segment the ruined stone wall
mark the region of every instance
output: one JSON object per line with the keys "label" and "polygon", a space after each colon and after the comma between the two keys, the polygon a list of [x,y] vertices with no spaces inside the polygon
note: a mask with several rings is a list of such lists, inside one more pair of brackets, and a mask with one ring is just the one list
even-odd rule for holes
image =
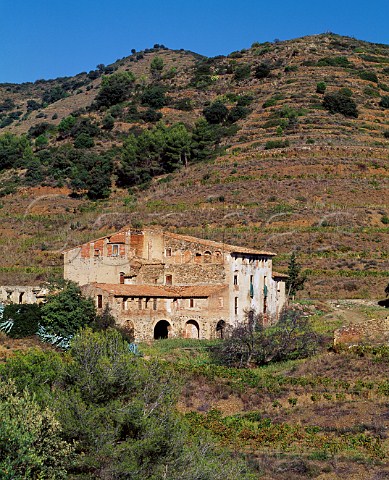
{"label": "ruined stone wall", "polygon": [[48,289],[44,287],[30,286],[10,286],[0,286],[0,303],[32,304],[37,303],[41,303],[45,300],[48,293]]}

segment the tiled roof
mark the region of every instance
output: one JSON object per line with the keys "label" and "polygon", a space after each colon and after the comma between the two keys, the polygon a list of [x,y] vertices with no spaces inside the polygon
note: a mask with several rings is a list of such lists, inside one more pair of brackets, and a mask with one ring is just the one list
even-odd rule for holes
{"label": "tiled roof", "polygon": [[282,273],[280,273],[273,271],[272,274],[273,279],[274,277],[281,278],[288,278],[290,277],[286,274]]}
{"label": "tiled roof", "polygon": [[[222,251],[227,251],[233,253],[239,253],[255,255],[276,256],[276,253],[270,251],[260,250],[226,244],[227,243],[218,242],[204,239],[187,235],[177,234],[157,229],[145,228],[144,231],[162,233],[165,237],[169,237],[174,239],[193,243],[197,243],[212,248],[216,248]],[[90,240],[91,243],[106,238],[117,238],[127,232],[131,232],[131,227],[126,227],[117,232],[95,239]],[[82,246],[81,244],[64,250],[62,251],[65,252]]]}
{"label": "tiled roof", "polygon": [[232,253],[241,253],[257,255],[275,256],[276,253],[268,251],[259,250],[243,247],[230,245],[224,243],[207,240],[191,236],[171,233],[172,232],[163,232],[164,236],[183,241],[189,242],[196,243],[213,248],[217,248],[223,251],[228,251]]}
{"label": "tiled roof", "polygon": [[182,297],[188,298],[197,297],[208,297],[227,288],[227,285],[220,284],[218,285],[205,285],[183,286],[142,285],[111,284],[99,283],[92,283],[93,286],[116,296],[151,297],[179,298]]}

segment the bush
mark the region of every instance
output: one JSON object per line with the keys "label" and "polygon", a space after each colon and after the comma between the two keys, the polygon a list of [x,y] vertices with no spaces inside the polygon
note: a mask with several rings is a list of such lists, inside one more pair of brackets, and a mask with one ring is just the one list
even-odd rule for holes
{"label": "bush", "polygon": [[166,103],[165,89],[163,87],[156,85],[151,85],[146,88],[141,97],[141,103],[155,109],[159,109],[163,107]]}
{"label": "bush", "polygon": [[389,130],[387,130],[383,132],[383,134],[384,138],[389,139]]}
{"label": "bush", "polygon": [[66,91],[61,87],[60,86],[56,86],[43,94],[42,99],[43,103],[50,104],[55,102],[61,99],[66,97],[67,95]]}
{"label": "bush", "polygon": [[5,305],[3,316],[3,321],[12,320],[13,324],[12,328],[9,333],[9,336],[13,338],[21,338],[33,335],[37,333],[39,324],[41,317],[41,311],[39,306],[35,304],[24,304],[20,305],[16,304]]}
{"label": "bush", "polygon": [[325,82],[318,82],[316,86],[316,93],[323,94],[325,93],[327,86]]}
{"label": "bush", "polygon": [[270,75],[271,71],[270,65],[267,63],[263,62],[255,68],[255,77],[258,79],[262,79],[267,77]]}
{"label": "bush", "polygon": [[308,320],[299,309],[285,309],[281,312],[278,324],[267,328],[263,326],[263,317],[252,311],[247,312],[245,322],[229,332],[226,340],[214,348],[213,353],[215,360],[220,364],[237,367],[247,367],[251,365],[261,366],[270,363],[308,357],[316,352],[320,342],[318,335],[313,330]]}
{"label": "bush", "polygon": [[234,72],[234,79],[237,81],[243,80],[249,78],[250,78],[251,72],[251,66],[248,64],[243,64],[238,66],[237,66]]}
{"label": "bush", "polygon": [[85,133],[80,133],[76,138],[74,142],[74,147],[78,149],[90,148],[94,147],[95,144],[93,139],[89,134]]}
{"label": "bush", "polygon": [[227,117],[229,112],[227,108],[220,100],[217,100],[203,110],[203,114],[208,123],[213,124],[219,124],[223,122]]}
{"label": "bush", "polygon": [[374,82],[374,83],[378,83],[378,78],[375,72],[369,71],[363,71],[359,73],[359,77],[364,80]]}
{"label": "bush", "polygon": [[82,297],[79,286],[72,282],[68,282],[63,290],[57,293],[49,295],[46,302],[41,308],[42,317],[41,318],[43,325],[50,333],[65,337],[73,335],[81,328],[89,325],[94,322],[96,315],[95,307],[92,299]]}
{"label": "bush", "polygon": [[246,107],[241,106],[237,105],[230,110],[228,116],[228,121],[232,123],[244,118],[249,114],[250,110]]}
{"label": "bush", "polygon": [[162,117],[163,116],[161,112],[158,111],[153,108],[149,108],[148,110],[141,114],[141,118],[146,122],[155,123],[159,121]]}
{"label": "bush", "polygon": [[265,150],[288,147],[289,145],[289,141],[287,140],[284,141],[280,140],[270,140],[266,142],[265,146]]}
{"label": "bush", "polygon": [[325,57],[321,59],[317,62],[317,66],[324,66],[343,67],[348,67],[352,66],[352,65],[347,58],[347,57],[343,56],[339,56],[337,57]]}
{"label": "bush", "polygon": [[354,101],[349,97],[339,92],[326,94],[323,101],[323,106],[332,114],[336,113],[340,113],[348,117],[358,117],[358,112],[357,107]]}
{"label": "bush", "polygon": [[104,76],[102,80],[100,89],[96,99],[96,103],[97,107],[109,107],[128,99],[131,95],[135,82],[135,75],[131,72],[118,72],[109,76]]}
{"label": "bush", "polygon": [[389,96],[383,96],[380,101],[379,104],[381,107],[386,109],[389,108]]}

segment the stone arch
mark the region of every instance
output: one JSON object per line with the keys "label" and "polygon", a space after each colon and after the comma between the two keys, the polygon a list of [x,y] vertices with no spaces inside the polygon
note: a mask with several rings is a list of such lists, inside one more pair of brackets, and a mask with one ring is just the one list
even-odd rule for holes
{"label": "stone arch", "polygon": [[200,337],[200,328],[198,323],[194,320],[190,320],[186,322],[185,327],[185,338],[199,339]]}
{"label": "stone arch", "polygon": [[170,323],[166,320],[161,320],[156,323],[156,324],[154,328],[154,339],[165,339],[169,338],[169,334],[171,327]]}
{"label": "stone arch", "polygon": [[199,264],[202,263],[202,254],[200,252],[196,252],[194,259],[194,262]]}
{"label": "stone arch", "polygon": [[227,323],[223,320],[219,320],[216,326],[216,336],[221,339],[225,338],[226,324]]}

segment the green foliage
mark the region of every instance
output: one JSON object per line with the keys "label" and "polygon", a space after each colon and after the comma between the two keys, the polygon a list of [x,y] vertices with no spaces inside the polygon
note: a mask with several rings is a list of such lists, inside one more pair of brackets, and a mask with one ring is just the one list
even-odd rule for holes
{"label": "green foliage", "polygon": [[192,111],[193,109],[193,103],[191,99],[189,98],[181,98],[175,103],[174,108],[184,111]]}
{"label": "green foliage", "polygon": [[348,117],[358,117],[358,112],[357,107],[354,101],[350,97],[343,94],[339,92],[333,92],[325,95],[323,102],[323,106],[332,114],[336,113],[340,113]]}
{"label": "green foliage", "polygon": [[215,346],[213,350],[215,360],[223,365],[239,367],[240,368],[254,365],[258,366],[270,363],[308,357],[314,354],[318,347],[319,341],[318,337],[314,332],[307,318],[303,316],[302,311],[295,309],[284,309],[281,313],[278,321],[273,327],[263,327],[263,319],[261,315],[257,315],[252,311],[247,312],[245,322],[232,330],[225,341]]}
{"label": "green foliage", "polygon": [[20,338],[36,334],[41,317],[41,311],[39,305],[33,304],[24,304],[20,305],[16,304],[10,304],[5,306],[3,314],[3,321],[11,320],[14,322],[12,328],[9,333],[9,336],[13,338]]}
{"label": "green foliage", "polygon": [[72,282],[67,282],[65,288],[60,292],[49,295],[46,302],[41,308],[42,317],[41,318],[42,323],[50,333],[65,337],[71,336],[78,332],[80,328],[90,325],[95,319],[96,315],[95,307],[92,299],[83,297],[80,290],[79,286]]}
{"label": "green foliage", "polygon": [[121,161],[118,173],[120,184],[129,186],[142,184],[150,181],[153,176],[165,173],[169,173],[186,164],[189,158],[191,142],[191,135],[183,124],[175,124],[168,128],[162,124],[158,124],[154,129],[144,131],[137,137],[130,135],[123,145]]}
{"label": "green foliage", "polygon": [[229,121],[227,122],[233,123],[239,120],[244,118],[250,113],[250,109],[247,109],[249,108],[237,105],[236,106],[232,108],[229,112],[227,120]]}
{"label": "green foliage", "polygon": [[164,67],[164,62],[162,58],[158,56],[155,56],[152,60],[150,65],[150,69],[151,73],[155,76],[157,75],[158,76],[160,75]]}
{"label": "green foliage", "polygon": [[86,149],[94,147],[95,144],[93,138],[87,133],[83,132],[78,135],[75,139],[74,143],[74,147],[78,149]]}
{"label": "green foliage", "polygon": [[344,56],[338,56],[334,57],[325,57],[321,59],[317,62],[317,66],[322,67],[322,66],[343,67],[345,68],[353,66],[351,62],[349,62],[348,58]]}
{"label": "green foliage", "polygon": [[27,103],[27,112],[29,112],[37,110],[41,108],[42,108],[42,104],[37,102],[36,100],[28,100]]}
{"label": "green foliage", "polygon": [[250,64],[241,64],[236,67],[236,68],[234,72],[234,80],[239,81],[250,78],[251,72],[251,68]]}
{"label": "green foliage", "polygon": [[359,73],[359,77],[364,80],[370,81],[376,83],[378,83],[378,78],[376,73],[372,71],[363,71]]}
{"label": "green foliage", "polygon": [[155,123],[162,119],[162,113],[153,108],[148,108],[145,112],[140,115],[141,119],[148,123]]}
{"label": "green foliage", "polygon": [[326,89],[327,86],[325,82],[318,82],[316,86],[316,93],[323,94],[325,93]]}
{"label": "green foliage", "polygon": [[213,124],[218,124],[223,123],[226,119],[228,115],[228,109],[221,101],[217,100],[203,110],[203,114],[208,123]]}
{"label": "green foliage", "polygon": [[18,392],[13,383],[0,383],[0,472],[1,478],[5,480],[42,479],[67,479],[67,472],[66,467],[70,462],[75,447],[61,438],[62,430],[60,425],[53,412],[48,408],[41,408],[36,402],[33,396],[26,389],[23,393]]}
{"label": "green foliage", "polygon": [[103,76],[100,89],[96,99],[96,103],[97,107],[108,107],[117,104],[126,100],[131,96],[135,81],[135,75],[131,72],[118,72],[108,76]]}
{"label": "green foliage", "polygon": [[55,102],[61,99],[66,97],[67,95],[66,91],[60,86],[56,86],[51,89],[45,92],[42,97],[42,100],[44,104],[50,104]]}
{"label": "green foliage", "polygon": [[23,167],[28,160],[32,158],[32,152],[29,140],[23,136],[19,137],[10,133],[6,133],[0,137],[0,172],[2,169]]}
{"label": "green foliage", "polygon": [[267,141],[264,148],[266,150],[278,148],[284,148],[289,146],[289,141],[287,140],[270,140],[268,141]]}
{"label": "green foliage", "polygon": [[386,109],[389,108],[389,96],[383,96],[380,101],[379,104],[381,107]]}
{"label": "green foliage", "polygon": [[61,134],[65,135],[70,134],[71,129],[74,127],[77,122],[77,118],[71,115],[69,115],[69,116],[62,119],[58,126],[58,130]]}
{"label": "green foliage", "polygon": [[255,70],[255,76],[257,79],[261,79],[265,78],[269,76],[271,72],[271,68],[269,64],[264,62],[263,62],[257,66]]}
{"label": "green foliage", "polygon": [[96,199],[109,197],[111,186],[111,176],[113,169],[112,160],[107,156],[103,156],[92,153],[84,153],[78,157],[77,162],[72,168],[70,185],[74,192],[86,190],[89,198],[94,200]]}
{"label": "green foliage", "polygon": [[306,280],[306,276],[301,274],[301,265],[297,261],[297,257],[295,251],[291,255],[288,267],[288,277],[286,281],[287,295],[294,297],[298,291],[304,289],[304,284]]}
{"label": "green foliage", "polygon": [[6,98],[0,102],[0,113],[14,109],[16,106],[14,102],[11,98]]}
{"label": "green foliage", "polygon": [[106,130],[112,130],[114,126],[115,120],[112,114],[108,114],[104,116],[102,120],[102,128]]}
{"label": "green foliage", "polygon": [[149,85],[144,91],[141,97],[141,103],[155,109],[160,109],[166,104],[165,89],[164,87],[157,85]]}

